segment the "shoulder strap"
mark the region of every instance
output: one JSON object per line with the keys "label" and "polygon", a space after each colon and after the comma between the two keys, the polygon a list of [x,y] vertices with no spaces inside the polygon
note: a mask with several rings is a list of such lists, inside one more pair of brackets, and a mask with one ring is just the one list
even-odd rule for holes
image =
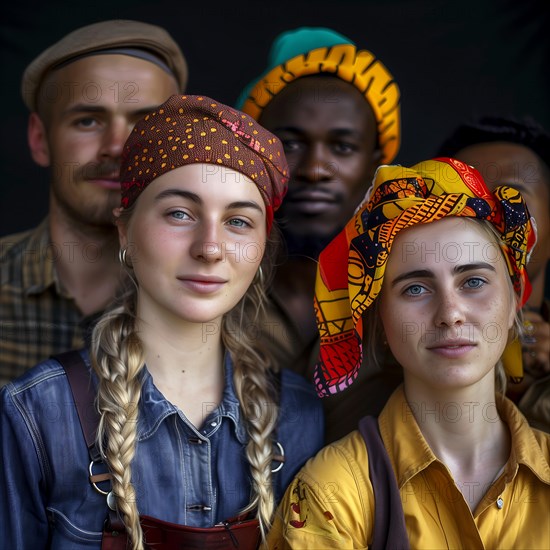
{"label": "shoulder strap", "polygon": [[[272,469],[271,468],[272,474],[278,473],[283,467],[286,460],[284,447],[277,439],[277,426],[276,426],[272,436],[275,449],[273,456]],[[270,370],[272,378],[275,396],[275,401],[279,404],[281,395],[282,383],[282,372],[280,368],[279,370]],[[280,418],[278,418],[277,423],[279,422]]]}
{"label": "shoulder strap", "polygon": [[66,373],[68,379],[79,418],[84,437],[90,456],[91,461],[96,462],[101,461],[100,454],[95,441],[97,430],[99,423],[99,414],[95,406],[95,392],[89,371],[79,351],[73,350],[51,356],[55,359],[62,365]]}
{"label": "shoulder strap", "polygon": [[365,416],[359,422],[359,430],[365,441],[368,454],[370,480],[373,487],[375,503],[373,534],[373,542],[370,550],[381,550],[385,549],[398,550],[409,550],[409,543],[401,500],[396,478],[380,434],[377,418],[370,416]]}
{"label": "shoulder strap", "polygon": [[[91,462],[102,462],[102,458],[96,443],[96,436],[100,418],[99,413],[95,406],[95,400],[96,394],[89,371],[79,351],[73,350],[52,356],[60,363],[65,370],[72,393],[84,437],[88,450]],[[105,528],[113,537],[124,532],[125,528],[123,523],[109,503],[109,493],[98,490],[96,483],[110,479],[110,474],[93,475],[90,470],[90,483],[100,492],[107,495],[107,516],[104,528],[104,535],[102,541],[102,549],[115,548],[126,548],[125,537],[120,537],[119,545],[113,544],[111,537],[105,537]]]}

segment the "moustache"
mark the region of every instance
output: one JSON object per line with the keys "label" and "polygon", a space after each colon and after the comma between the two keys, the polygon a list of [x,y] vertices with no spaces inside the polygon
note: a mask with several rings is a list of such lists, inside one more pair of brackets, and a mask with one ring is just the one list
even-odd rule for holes
{"label": "moustache", "polygon": [[75,169],[74,174],[76,179],[92,180],[97,179],[110,179],[119,180],[119,163],[115,161],[110,160],[99,163],[87,163]]}

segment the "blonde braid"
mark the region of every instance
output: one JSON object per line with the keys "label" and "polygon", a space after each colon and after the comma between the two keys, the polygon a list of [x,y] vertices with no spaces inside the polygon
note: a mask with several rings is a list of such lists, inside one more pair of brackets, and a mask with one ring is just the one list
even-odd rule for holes
{"label": "blonde braid", "polygon": [[[264,304],[266,299],[265,288],[266,283],[261,275],[253,284],[239,305],[223,318],[222,336],[226,349],[230,352],[234,365],[234,385],[246,424],[249,440],[246,449],[246,454],[251,470],[253,493],[250,504],[242,511],[246,512],[256,509],[263,541],[270,527],[275,505],[275,500],[272,482],[273,434],[277,424],[279,409],[275,390],[270,372],[271,361],[257,349],[255,340],[242,328],[264,321]],[[272,273],[269,263],[274,254],[266,253],[266,260],[263,266],[263,272]],[[272,242],[268,247],[276,246],[276,242]]]}
{"label": "blonde braid", "polygon": [[113,310],[99,321],[94,330],[92,345],[92,365],[99,379],[97,404],[101,417],[97,437],[98,444],[109,468],[112,480],[112,491],[116,498],[117,509],[123,520],[133,550],[143,550],[143,533],[140,525],[135,490],[131,481],[131,465],[136,449],[138,408],[141,392],[140,373],[144,365],[143,349],[134,328],[135,289],[129,296],[125,304]]}

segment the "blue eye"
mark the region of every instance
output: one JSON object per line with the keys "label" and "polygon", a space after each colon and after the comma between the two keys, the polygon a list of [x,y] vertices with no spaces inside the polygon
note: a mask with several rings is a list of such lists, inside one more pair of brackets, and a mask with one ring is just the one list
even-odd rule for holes
{"label": "blue eye", "polygon": [[185,212],[181,210],[175,210],[177,211],[173,211],[168,214],[171,218],[178,220],[182,220],[189,219],[189,215]]}
{"label": "blue eye", "polygon": [[250,224],[244,220],[239,218],[234,218],[228,221],[229,225],[234,226],[232,227],[243,228],[250,227]]}
{"label": "blue eye", "polygon": [[419,285],[410,285],[412,286],[406,288],[404,292],[406,294],[410,296],[418,296],[424,293],[425,289],[423,286]]}
{"label": "blue eye", "polygon": [[480,278],[474,277],[469,279],[468,279],[465,284],[466,287],[471,289],[475,289],[480,288],[486,284],[486,283],[487,282]]}

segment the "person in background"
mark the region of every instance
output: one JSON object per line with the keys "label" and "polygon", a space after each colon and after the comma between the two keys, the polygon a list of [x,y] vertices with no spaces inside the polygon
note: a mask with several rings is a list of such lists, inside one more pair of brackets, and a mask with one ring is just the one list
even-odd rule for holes
{"label": "person in background", "polygon": [[[318,254],[344,226],[362,199],[379,164],[391,162],[398,153],[400,144],[400,94],[398,86],[390,72],[374,54],[355,45],[350,39],[331,29],[303,27],[283,32],[272,43],[265,72],[244,89],[236,104],[281,139],[290,167],[289,193],[277,216],[287,250],[278,263],[269,297],[269,321],[257,338],[272,351],[280,366],[290,368],[311,379],[318,348],[318,336],[312,302]],[[382,373],[367,366],[361,373],[361,378],[344,399],[337,395],[325,400],[327,441],[334,440],[354,428],[359,418],[368,412],[379,411],[394,388],[400,381],[400,368]],[[376,377],[377,389],[368,399],[365,395]]]}
{"label": "person in background", "polygon": [[[249,530],[249,544],[240,548],[252,550],[269,527],[276,504],[298,469],[323,445],[322,405],[307,380],[288,370],[277,373],[269,358],[254,342],[254,325],[261,321],[266,282],[277,241],[271,237],[273,216],[286,192],[288,169],[280,141],[247,115],[207,97],[175,95],[137,123],[124,148],[120,174],[121,194],[116,216],[120,242],[120,261],[129,275],[125,298],[103,315],[94,328],[91,349],[81,351],[84,386],[94,388],[99,416],[96,440],[99,460],[90,461],[65,370],[55,358],[43,362],[0,390],[0,519],[3,541],[7,548],[100,548],[102,538],[111,537],[113,529],[104,526],[109,508],[122,520],[130,548],[156,547],[151,519],[185,535],[209,537],[217,525],[228,547],[243,527]],[[104,468],[111,486],[101,495],[93,484]],[[187,542],[161,548],[208,547],[202,538],[198,546]],[[142,528],[140,517],[146,515],[148,528]]]}
{"label": "person in background", "polygon": [[490,190],[503,183],[521,191],[537,226],[537,244],[527,267],[533,291],[523,309],[524,335],[522,339],[523,359],[525,375],[521,384],[510,384],[507,394],[514,400],[533,426],[550,433],[550,300],[548,296],[550,288],[545,286],[545,275],[550,269],[550,135],[540,124],[530,119],[516,119],[509,117],[484,116],[474,121],[460,125],[453,131],[440,147],[438,154],[455,157],[477,168],[481,173]]}
{"label": "person in background", "polygon": [[122,148],[136,121],[162,103],[171,95],[185,90],[188,74],[186,61],[178,45],[164,29],[147,23],[129,20],[107,20],[76,29],[44,51],[29,64],[22,77],[22,98],[29,110],[28,142],[32,158],[38,165],[49,169],[50,181],[48,216],[36,228],[0,239],[0,258],[2,277],[0,292],[0,387],[51,354],[83,345],[95,319],[113,299],[120,281],[120,267],[117,259],[118,239],[112,211],[117,204],[120,185],[118,173]]}
{"label": "person in background", "polygon": [[[521,363],[502,365],[501,356],[521,326],[521,307],[530,296],[526,267],[536,236],[526,202],[517,189],[504,185],[489,191],[477,170],[456,159],[438,158],[409,167],[380,166],[366,200],[345,228],[320,255],[315,299],[321,342],[316,384],[319,395],[349,391],[360,367],[363,348],[368,361],[381,361],[387,347],[403,369],[404,384],[395,390],[378,419],[364,418],[356,431],[323,449],[303,467],[281,500],[266,546],[273,549],[378,548],[518,548],[545,549],[550,547],[550,434],[531,428],[514,403],[504,396],[506,376],[521,377]],[[389,487],[383,490],[386,479],[394,486],[395,501],[391,500]],[[386,460],[387,468],[377,469]]]}

